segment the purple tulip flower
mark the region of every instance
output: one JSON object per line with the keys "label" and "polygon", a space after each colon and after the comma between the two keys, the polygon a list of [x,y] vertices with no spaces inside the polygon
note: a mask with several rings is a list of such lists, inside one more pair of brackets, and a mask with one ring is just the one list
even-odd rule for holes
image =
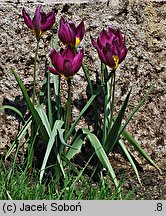
{"label": "purple tulip flower", "polygon": [[69,46],[64,49],[61,49],[60,52],[58,52],[53,48],[51,49],[50,56],[51,61],[54,68],[53,67],[49,67],[50,71],[51,72],[56,75],[60,75],[65,77],[67,79],[71,79],[78,71],[82,65],[83,57],[83,49],[79,50],[80,51],[76,54],[74,51],[74,49]]}
{"label": "purple tulip flower", "polygon": [[73,48],[76,44],[77,45],[80,43],[84,36],[85,32],[84,22],[83,21],[76,27],[74,23],[70,20],[69,21],[65,21],[63,17],[61,17],[60,22],[60,27],[58,33],[59,38],[63,44],[72,46]]}
{"label": "purple tulip flower", "polygon": [[122,32],[118,30],[113,29],[110,25],[108,28],[108,32],[103,29],[100,33],[99,38],[98,36],[97,43],[91,36],[91,41],[93,45],[98,52],[99,57],[103,63],[114,69],[116,69],[121,62],[125,59],[127,53],[127,49],[125,43],[125,39],[122,35]]}
{"label": "purple tulip flower", "polygon": [[41,11],[41,7],[39,4],[36,9],[35,14],[32,20],[30,17],[27,13],[23,7],[22,13],[24,20],[27,26],[33,31],[35,35],[37,40],[39,41],[43,34],[52,27],[55,22],[55,13],[53,11],[46,14],[45,12]]}

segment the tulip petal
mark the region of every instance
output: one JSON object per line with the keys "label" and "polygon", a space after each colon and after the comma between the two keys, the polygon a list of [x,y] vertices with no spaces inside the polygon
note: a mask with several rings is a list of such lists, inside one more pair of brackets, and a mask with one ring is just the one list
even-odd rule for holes
{"label": "tulip petal", "polygon": [[127,52],[127,49],[125,45],[125,37],[123,37],[122,32],[119,30],[113,29],[112,26],[108,26],[108,31],[106,31],[103,29],[98,37],[97,42],[91,37],[91,40],[92,44],[98,52],[99,58],[107,65],[114,68],[115,70],[118,66],[118,64],[122,62],[126,56]]}
{"label": "tulip petal", "polygon": [[22,13],[24,20],[26,24],[29,28],[33,30],[33,23],[30,17],[27,13],[23,7]]}
{"label": "tulip petal", "polygon": [[119,63],[121,63],[125,58],[127,54],[127,48],[125,46],[121,51],[119,58]]}
{"label": "tulip petal", "polygon": [[26,12],[24,8],[23,8],[22,12],[24,20],[27,26],[33,31],[35,35],[37,40],[39,41],[42,36],[44,32],[50,28],[51,28],[55,21],[55,16],[54,12],[50,12],[47,14],[41,10],[41,5],[38,5],[36,8],[35,14],[32,20],[29,15]]}
{"label": "tulip petal", "polygon": [[74,59],[75,55],[74,49],[69,46],[63,50],[62,55],[64,58],[69,60],[70,62]]}
{"label": "tulip petal", "polygon": [[44,24],[45,23],[47,19],[47,15],[44,11],[40,11],[41,17],[41,24]]}
{"label": "tulip petal", "polygon": [[68,22],[69,26],[74,33],[76,38],[80,38],[79,39],[80,42],[83,38],[85,34],[85,28],[83,20],[82,20],[80,24],[76,27],[75,24],[71,21]]}
{"label": "tulip petal", "polygon": [[37,30],[37,32],[41,30],[41,7],[39,4],[36,9],[34,19],[33,17],[33,22],[35,30],[36,32]]}
{"label": "tulip petal", "polygon": [[55,64],[56,67],[60,74],[61,73],[63,72],[63,70],[64,58],[63,57],[59,52],[57,55],[57,56]]}
{"label": "tulip petal", "polygon": [[106,64],[110,66],[110,67],[114,67],[116,65],[115,61],[113,57],[113,53],[110,45],[107,43],[105,47],[103,48],[103,52],[106,60]]}
{"label": "tulip petal", "polygon": [[102,62],[106,64],[106,59],[103,53],[103,52],[98,45],[98,44],[91,36],[91,41],[93,46],[97,49],[99,57]]}
{"label": "tulip petal", "polygon": [[58,36],[62,43],[67,44],[71,44],[69,43],[74,44],[75,42],[75,37],[74,33],[70,28],[67,22],[65,22],[65,21],[62,16],[60,20],[60,25],[58,33]]}
{"label": "tulip petal", "polygon": [[41,29],[42,31],[46,31],[52,27],[55,22],[55,13],[53,12],[51,12],[47,15],[45,23],[41,26]]}
{"label": "tulip petal", "polygon": [[32,21],[33,23],[34,29],[33,29],[37,40],[39,40],[40,39],[42,34],[41,29],[41,19],[42,21],[41,16],[41,7],[39,4],[36,9],[35,14]]}
{"label": "tulip petal", "polygon": [[94,46],[95,49],[99,49],[98,43],[91,37],[93,36],[90,36],[91,41],[93,46]]}
{"label": "tulip petal", "polygon": [[57,53],[55,49],[53,48],[51,48],[50,55],[49,56],[51,60],[53,65],[55,64],[55,57]]}
{"label": "tulip petal", "polygon": [[69,26],[74,33],[76,33],[76,27],[72,20],[69,20],[68,23]]}
{"label": "tulip petal", "polygon": [[116,65],[116,63],[112,55],[110,55],[112,54],[108,52],[105,56],[106,58],[106,63],[109,67],[114,68]]}
{"label": "tulip petal", "polygon": [[99,38],[98,36],[97,42],[100,48],[101,47],[107,45],[105,44],[109,42],[109,38],[106,31],[103,29],[100,33]]}
{"label": "tulip petal", "polygon": [[64,60],[63,69],[63,73],[62,74],[66,77],[71,77],[75,74],[74,73],[72,69],[72,63],[68,60]]}
{"label": "tulip petal", "polygon": [[60,73],[62,73],[63,69],[63,64],[64,60],[62,56],[62,55],[53,48],[52,47],[50,54],[51,61],[55,69]]}
{"label": "tulip petal", "polygon": [[78,37],[80,40],[81,41],[82,40],[85,34],[85,28],[83,20],[77,27],[75,33],[77,38]]}
{"label": "tulip petal", "polygon": [[54,68],[53,67],[49,67],[48,65],[48,70],[49,68],[50,72],[56,75],[59,75],[58,71]]}
{"label": "tulip petal", "polygon": [[111,49],[112,47],[112,54],[116,56],[119,56],[120,54],[120,48],[116,41],[115,41],[112,46]]}
{"label": "tulip petal", "polygon": [[83,49],[81,49],[77,54],[73,60],[72,65],[72,69],[74,73],[77,73],[80,68],[81,68],[83,59]]}

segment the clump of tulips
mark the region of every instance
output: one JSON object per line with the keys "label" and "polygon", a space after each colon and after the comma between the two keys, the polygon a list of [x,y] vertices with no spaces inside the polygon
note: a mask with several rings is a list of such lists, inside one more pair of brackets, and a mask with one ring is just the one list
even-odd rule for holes
{"label": "clump of tulips", "polygon": [[[154,84],[145,96],[129,116],[123,125],[122,122],[129,100],[131,89],[128,93],[117,116],[114,116],[116,83],[115,84],[116,71],[119,65],[124,61],[127,54],[127,49],[124,36],[120,30],[115,29],[110,25],[107,30],[102,29],[96,41],[91,35],[90,41],[98,53],[101,64],[100,83],[95,91],[86,67],[83,63],[84,53],[83,47],[78,51],[77,46],[83,39],[85,35],[85,26],[82,20],[77,27],[72,20],[65,20],[62,16],[60,19],[60,25],[57,33],[59,38],[63,45],[63,48],[58,49],[56,44],[53,43],[54,39],[54,34],[52,37],[50,56],[50,65],[46,65],[46,72],[42,74],[44,78],[42,88],[37,98],[36,85],[37,67],[38,49],[40,45],[40,40],[47,31],[54,27],[55,23],[55,12],[46,13],[41,10],[41,6],[37,6],[34,16],[32,20],[23,7],[22,13],[25,23],[30,30],[34,33],[36,40],[36,52],[34,62],[34,70],[33,99],[30,98],[23,84],[15,70],[12,67],[12,71],[21,89],[28,106],[30,114],[30,118],[25,121],[23,116],[20,114],[23,119],[22,127],[6,157],[9,155],[14,148],[19,148],[18,141],[23,137],[29,137],[26,142],[27,146],[28,156],[25,162],[27,171],[32,170],[34,158],[34,150],[38,141],[45,147],[44,157],[40,169],[40,181],[42,181],[44,175],[47,171],[47,167],[51,167],[51,172],[57,182],[66,177],[66,170],[69,166],[79,177],[78,179],[83,177],[72,162],[72,159],[80,152],[82,147],[86,141],[90,143],[95,152],[87,162],[87,165],[93,157],[97,158],[93,174],[102,177],[102,170],[105,168],[120,193],[119,182],[113,168],[108,156],[114,149],[117,145],[121,149],[133,168],[140,184],[141,182],[136,164],[130,151],[124,142],[125,139],[153,166],[160,170],[156,164],[152,160],[145,152],[133,137],[126,131],[126,127],[136,112],[143,103],[153,89]],[[81,67],[82,67],[89,86],[91,95],[89,99],[74,122],[73,123],[71,115],[72,99],[72,80]],[[93,132],[86,128],[81,128],[75,131],[75,127],[81,118],[91,105],[93,109],[96,123]],[[61,89],[60,80],[64,78],[68,84],[68,97],[64,108],[61,103]],[[103,95],[104,101],[104,115],[100,115],[100,111],[96,107],[98,95]],[[50,76],[53,76],[54,84],[52,89],[50,85]],[[54,95],[54,99],[50,96],[52,91]]]}

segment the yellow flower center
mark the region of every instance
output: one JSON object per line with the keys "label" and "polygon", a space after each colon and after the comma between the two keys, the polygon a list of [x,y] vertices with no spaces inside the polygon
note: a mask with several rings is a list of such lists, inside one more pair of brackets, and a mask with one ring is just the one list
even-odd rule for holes
{"label": "yellow flower center", "polygon": [[77,37],[76,36],[75,44],[71,43],[66,43],[66,45],[68,45],[73,48],[75,46],[76,46],[80,43],[80,39]]}
{"label": "yellow flower center", "polygon": [[113,58],[115,62],[114,70],[115,68],[116,70],[119,64],[119,60],[118,56],[113,56]]}
{"label": "yellow flower center", "polygon": [[37,40],[39,40],[43,35],[44,33],[45,35],[45,32],[40,30],[41,31],[37,32],[34,30],[31,31],[35,34]]}
{"label": "yellow flower center", "polygon": [[76,38],[75,45],[77,46],[80,42],[80,40],[77,36]]}
{"label": "yellow flower center", "polygon": [[40,39],[44,34],[46,32],[40,31],[39,35]]}

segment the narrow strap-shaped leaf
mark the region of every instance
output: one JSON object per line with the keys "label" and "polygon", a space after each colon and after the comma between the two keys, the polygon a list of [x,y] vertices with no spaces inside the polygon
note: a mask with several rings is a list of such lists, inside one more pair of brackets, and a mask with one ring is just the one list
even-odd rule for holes
{"label": "narrow strap-shaped leaf", "polygon": [[[54,91],[55,99],[56,103],[57,115],[57,119],[62,120],[63,120],[62,115],[61,97],[60,94],[60,79],[61,79],[60,75],[53,75]],[[58,48],[58,32],[55,36],[54,38],[52,35],[51,40],[51,47],[55,49],[56,51]],[[50,65],[52,68],[52,64],[50,61]],[[60,22],[58,22],[58,27],[60,24]]]}
{"label": "narrow strap-shaped leaf", "polygon": [[52,130],[50,136],[47,147],[45,155],[43,161],[40,174],[40,182],[42,181],[46,166],[47,162],[51,152],[53,146],[55,141],[55,139],[57,135],[57,130],[61,128],[64,122],[60,120],[56,120],[55,122]]}
{"label": "narrow strap-shaped leaf", "polygon": [[0,111],[4,109],[9,109],[17,113],[22,120],[25,121],[23,116],[21,112],[15,107],[10,105],[4,105],[0,107]]}
{"label": "narrow strap-shaped leaf", "polygon": [[139,103],[128,118],[127,119],[124,125],[123,124],[123,128],[122,126],[119,132],[119,136],[128,124],[134,115],[137,111],[142,105],[148,97],[150,93],[151,93],[154,88],[154,87],[157,82],[158,81],[154,82],[150,89],[149,90],[146,94],[145,96]]}
{"label": "narrow strap-shaped leaf", "polygon": [[48,112],[48,116],[49,122],[51,129],[53,126],[53,116],[52,109],[51,94],[50,79],[50,73],[51,72],[47,71],[48,80],[47,81],[47,98]]}
{"label": "narrow strap-shaped leaf", "polygon": [[29,146],[28,144],[28,156],[26,165],[26,169],[24,170],[28,170],[32,165],[34,158],[34,147],[35,143],[39,128],[38,128],[36,132],[34,137],[33,138],[32,142]]}
{"label": "narrow strap-shaped leaf", "polygon": [[120,139],[118,142],[126,156],[130,163],[133,168],[134,171],[140,184],[142,185],[141,180],[139,176],[139,174],[136,166],[133,160],[126,147],[122,140]]}
{"label": "narrow strap-shaped leaf", "polygon": [[107,69],[106,65],[105,65],[102,63],[101,65],[103,77],[104,81],[103,79],[103,84],[104,100],[104,115],[103,130],[102,143],[105,143],[109,127],[109,125],[113,125],[111,123],[112,118],[111,117],[113,114],[113,109],[111,109],[113,101],[113,100],[112,98],[112,103],[110,103],[112,93],[112,89],[113,79],[111,79],[111,82],[105,82],[107,75],[108,77],[108,72],[105,72],[106,68]]}
{"label": "narrow strap-shaped leaf", "polygon": [[111,176],[114,183],[116,187],[117,189],[118,187],[120,191],[119,184],[119,183],[116,177],[115,173],[113,169],[106,153],[103,147],[97,137],[87,129],[83,129],[83,133],[85,133],[86,134],[88,139],[94,148],[97,156],[100,161],[102,164],[107,170],[110,176]]}
{"label": "narrow strap-shaped leaf", "polygon": [[64,133],[65,129],[60,129],[56,130],[58,131],[59,138],[62,145],[61,145],[63,150],[64,146],[65,146],[74,150],[77,150],[77,148],[76,148],[71,145],[69,145],[65,142],[64,137]]}
{"label": "narrow strap-shaped leaf", "polygon": [[27,130],[30,126],[32,121],[31,118],[31,116],[26,122],[19,132],[16,138],[11,146],[8,151],[5,157],[5,161],[7,158],[7,156],[8,158],[16,146],[16,142],[17,144],[20,140],[25,134]]}
{"label": "narrow strap-shaped leaf", "polygon": [[44,109],[42,105],[41,105],[36,108],[36,109],[40,117],[43,124],[44,125],[47,132],[50,137],[51,131],[51,127],[48,119]]}
{"label": "narrow strap-shaped leaf", "polygon": [[160,169],[154,162],[146,153],[141,147],[138,143],[131,135],[131,134],[124,130],[123,129],[122,136],[130,142],[140,153],[149,163],[157,169],[158,169],[161,174],[162,174],[161,170]]}
{"label": "narrow strap-shaped leaf", "polygon": [[[66,165],[67,163],[76,175],[80,175],[78,174],[80,173],[76,167],[67,157],[65,157],[67,156],[62,154],[61,156],[64,162],[66,162]],[[88,187],[89,186],[87,182],[83,177],[84,176],[80,176],[80,178],[83,184],[84,184]]]}
{"label": "narrow strap-shaped leaf", "polygon": [[61,170],[64,177],[65,179],[66,175],[63,167],[63,163],[62,162],[60,153],[58,152],[57,156],[57,160],[59,164],[59,166]]}
{"label": "narrow strap-shaped leaf", "polygon": [[83,173],[87,167],[91,160],[94,155],[94,153],[89,159],[82,170],[81,170],[74,181],[70,187],[70,195],[69,200],[70,200],[73,194],[74,190],[76,186],[76,184],[78,181],[83,175]]}
{"label": "narrow strap-shaped leaf", "polygon": [[57,75],[53,75],[54,87],[54,92],[56,105],[57,115],[57,119],[62,120],[63,120],[63,109],[61,103],[60,88],[60,80],[61,78],[59,74],[59,76]]}
{"label": "narrow strap-shaped leaf", "polygon": [[104,148],[107,154],[111,151],[118,140],[117,139],[119,130],[120,130],[122,120],[124,116],[125,111],[127,106],[131,91],[132,90],[130,90],[126,98],[120,111],[119,112],[117,117],[113,125],[110,129],[107,136],[106,141],[104,145]]}
{"label": "narrow strap-shaped leaf", "polygon": [[[90,91],[91,96],[94,94],[92,82],[88,73],[88,71],[84,63],[82,63],[82,68],[84,72],[86,79],[87,80]],[[78,50],[76,46],[75,46],[74,48],[77,54]]]}
{"label": "narrow strap-shaped leaf", "polygon": [[72,109],[71,111],[72,101],[72,90],[71,79],[68,79],[67,81],[68,87],[68,91],[67,89],[68,93],[66,105],[65,116],[64,122],[65,120],[65,136],[68,132],[71,124],[71,113]]}
{"label": "narrow strap-shaped leaf", "polygon": [[49,143],[48,142],[48,134],[40,118],[40,117],[31,101],[27,92],[21,80],[17,74],[12,67],[12,72],[16,79],[23,94],[30,111],[36,124],[39,129],[39,132],[42,139],[45,144]]}
{"label": "narrow strap-shaped leaf", "polygon": [[47,85],[48,80],[47,71],[45,70],[44,80],[42,82],[42,87],[39,93],[38,106],[42,105],[40,104],[45,104],[45,103],[44,99],[46,95]]}
{"label": "narrow strap-shaped leaf", "polygon": [[84,140],[82,138],[82,134],[80,134],[75,140],[71,146],[71,149],[70,147],[66,155],[66,158],[70,160],[71,159],[78,153],[79,153],[84,142]]}
{"label": "narrow strap-shaped leaf", "polygon": [[68,139],[72,133],[75,128],[76,125],[85,112],[91,104],[95,98],[96,96],[97,95],[92,95],[90,99],[89,99],[87,103],[81,111],[80,113],[74,122],[71,126],[71,127],[67,134],[65,138],[65,140],[69,140]]}
{"label": "narrow strap-shaped leaf", "polygon": [[[54,48],[56,51],[58,48],[58,39],[59,41],[58,33],[54,34],[56,35],[52,35],[50,43],[51,48]],[[58,28],[56,29],[59,29],[60,23],[59,19],[57,22],[58,27],[57,25]]]}

